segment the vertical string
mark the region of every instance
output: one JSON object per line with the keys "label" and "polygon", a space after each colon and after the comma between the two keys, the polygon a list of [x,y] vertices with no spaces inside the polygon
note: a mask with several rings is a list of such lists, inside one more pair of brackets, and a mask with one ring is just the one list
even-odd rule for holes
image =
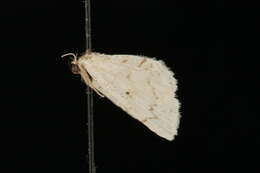
{"label": "vertical string", "polygon": [[[87,121],[88,131],[88,159],[89,169],[89,173],[95,173],[96,171],[94,156],[94,124],[93,105],[93,92],[91,88],[89,87],[87,87],[87,117],[88,123]],[[90,53],[92,48],[92,45],[91,40],[92,42],[91,35],[91,15],[90,0],[85,0],[85,22],[86,50],[87,53]]]}
{"label": "vertical string", "polygon": [[87,51],[91,51],[92,47],[92,45],[91,40],[92,42],[91,33],[91,7],[90,0],[85,0],[85,28],[86,34],[85,32],[86,36],[86,49]]}

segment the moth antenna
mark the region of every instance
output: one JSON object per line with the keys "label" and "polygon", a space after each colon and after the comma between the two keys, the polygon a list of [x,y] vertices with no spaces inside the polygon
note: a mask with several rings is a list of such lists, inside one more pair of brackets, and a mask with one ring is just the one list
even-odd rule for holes
{"label": "moth antenna", "polygon": [[72,64],[77,64],[77,55],[73,53],[68,53],[61,56],[63,58],[67,56],[72,56],[73,58]]}

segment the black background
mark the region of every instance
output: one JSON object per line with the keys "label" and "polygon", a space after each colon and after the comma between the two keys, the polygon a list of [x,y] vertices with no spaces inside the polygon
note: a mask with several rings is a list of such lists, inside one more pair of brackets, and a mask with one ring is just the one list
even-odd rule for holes
{"label": "black background", "polygon": [[[178,97],[182,104],[181,111],[182,117],[178,136],[174,141],[169,142],[157,136],[106,99],[101,99],[95,93],[95,142],[97,173],[111,172],[118,173],[147,172],[151,173],[200,172],[232,172],[237,171],[256,172],[256,151],[254,147],[257,143],[256,134],[256,110],[253,106],[257,96],[256,85],[258,63],[248,63],[259,58],[259,26],[258,8],[253,4],[220,0],[212,1],[200,1],[184,0],[180,1],[158,0],[112,0],[108,1],[92,0],[92,39],[94,51],[110,54],[136,54],[162,59],[174,72],[179,82]],[[87,137],[85,129],[86,100],[85,87],[79,76],[72,74],[68,65],[70,59],[60,59],[61,55],[69,52],[80,53],[84,52],[85,43],[84,32],[84,5],[82,1],[11,1],[1,6],[1,87],[1,128],[1,160],[0,167],[6,172],[78,172],[78,151],[80,155],[79,172],[88,172],[85,156],[87,152]],[[78,137],[78,119],[80,119],[80,136]]]}

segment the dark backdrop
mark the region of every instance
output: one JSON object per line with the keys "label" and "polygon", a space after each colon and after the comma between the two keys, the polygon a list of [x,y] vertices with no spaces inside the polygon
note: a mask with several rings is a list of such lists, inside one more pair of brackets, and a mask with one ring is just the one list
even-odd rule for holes
{"label": "dark backdrop", "polygon": [[[239,170],[247,172],[255,172],[256,159],[254,158],[256,141],[256,111],[253,105],[256,95],[257,63],[248,64],[259,57],[258,50],[259,28],[257,24],[259,19],[258,10],[253,4],[235,3],[222,0],[211,1],[201,0],[197,1],[189,0],[112,0],[108,1],[92,0],[92,25],[93,51],[111,54],[136,54],[162,59],[174,72],[179,82],[178,98],[182,104],[181,111],[182,117],[178,137],[171,143],[157,136],[106,99],[100,99],[95,93],[95,142],[97,173],[122,173],[145,172],[149,173],[232,172]],[[39,173],[62,172],[87,172],[87,166],[85,157],[87,150],[87,136],[85,130],[86,101],[85,86],[78,76],[72,74],[68,66],[69,60],[59,58],[62,54],[70,52],[83,53],[85,44],[84,31],[84,5],[82,1],[11,1],[1,6],[1,85],[1,123],[1,141],[2,147],[0,167],[7,173],[18,172],[35,172]],[[80,133],[78,130],[80,118]],[[77,159],[80,152],[80,160]]]}

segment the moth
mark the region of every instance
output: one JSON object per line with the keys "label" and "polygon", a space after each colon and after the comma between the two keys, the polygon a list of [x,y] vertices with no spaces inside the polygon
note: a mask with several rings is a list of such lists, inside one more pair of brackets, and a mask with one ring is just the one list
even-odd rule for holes
{"label": "moth", "polygon": [[85,83],[97,93],[100,97],[106,97],[134,118],[141,122],[152,131],[158,135],[168,140],[173,140],[177,134],[180,118],[180,103],[176,97],[177,82],[172,71],[167,67],[163,61],[148,57],[131,55],[109,55],[93,52],[87,52],[78,58],[73,54],[69,53],[62,56],[72,55],[74,58],[72,62],[74,73],[80,74]]}

